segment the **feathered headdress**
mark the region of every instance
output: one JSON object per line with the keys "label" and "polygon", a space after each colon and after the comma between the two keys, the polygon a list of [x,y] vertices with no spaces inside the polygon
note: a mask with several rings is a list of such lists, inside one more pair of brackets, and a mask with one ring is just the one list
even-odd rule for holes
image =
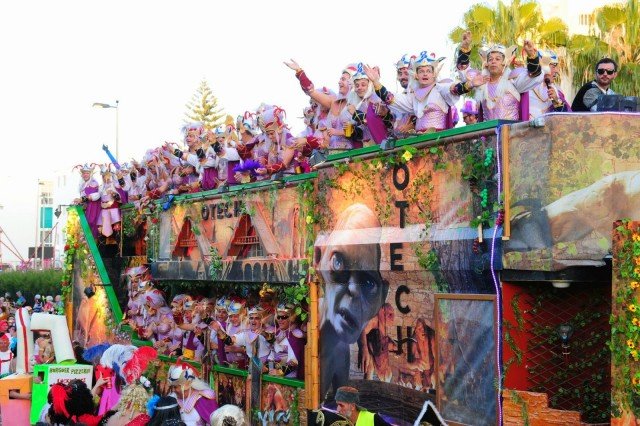
{"label": "feathered headdress", "polygon": [[240,164],[238,165],[233,168],[234,173],[246,173],[248,172],[252,174],[255,174],[255,170],[259,168],[263,167],[263,165],[257,161],[253,160],[247,160]]}
{"label": "feathered headdress", "polygon": [[276,309],[276,313],[280,314],[293,315],[293,314],[295,310],[293,305],[288,303],[282,303],[278,305]]}
{"label": "feathered headdress", "polygon": [[286,114],[285,110],[279,107],[274,105],[265,109],[258,117],[258,123],[263,133],[272,130],[278,133],[284,128],[288,128],[285,123]]}
{"label": "feathered headdress", "polygon": [[82,172],[86,172],[93,173],[94,172],[97,165],[98,164],[93,163],[87,164],[89,163],[86,163],[82,165],[77,165],[72,168],[72,171],[78,169],[79,169],[82,174]]}
{"label": "feathered headdress", "polygon": [[540,65],[542,68],[542,73],[546,74],[550,73],[550,64],[554,64],[557,66],[559,62],[559,57],[554,51],[547,49],[544,50],[540,49],[538,51],[538,55],[540,59]]}
{"label": "feathered headdress", "polygon": [[248,131],[251,135],[256,136],[259,134],[259,128],[256,121],[256,114],[249,111],[246,111],[243,116],[238,116],[236,121],[236,125],[240,131]]}
{"label": "feathered headdress", "polygon": [[[357,110],[367,98],[368,99],[374,92],[373,82],[369,81],[364,71],[364,67],[363,63],[358,63],[355,70],[351,75],[351,89],[347,97],[347,102],[356,106]],[[358,96],[355,90],[355,82],[362,79],[367,79],[369,82],[367,90],[363,97],[361,98]]]}
{"label": "feathered headdress", "polygon": [[157,351],[153,347],[143,346],[135,350],[131,358],[123,366],[122,373],[127,383],[132,383],[139,378],[146,369],[149,362],[153,359],[157,357]]}
{"label": "feathered headdress", "polygon": [[63,414],[66,418],[70,417],[67,409],[66,404],[69,399],[68,389],[64,384],[55,383],[51,388],[52,402],[53,408],[56,413]]}
{"label": "feathered headdress", "polygon": [[108,343],[104,343],[102,344],[98,344],[86,349],[83,353],[82,357],[85,361],[93,363],[97,362],[101,358],[104,353],[111,345]]}
{"label": "feathered headdress", "polygon": [[396,70],[399,70],[403,68],[408,68],[411,64],[411,60],[416,56],[407,57],[407,54],[405,54],[395,63]]}
{"label": "feathered headdress", "polygon": [[433,68],[436,79],[441,69],[444,64],[444,57],[436,57],[435,52],[421,51],[418,57],[413,56],[410,60],[410,64],[411,76],[415,81],[417,78],[417,69],[421,67],[427,66],[431,66]]}
{"label": "feathered headdress", "polygon": [[516,55],[518,47],[515,44],[509,47],[499,44],[491,44],[489,45],[485,44],[479,49],[479,53],[483,61],[483,65],[487,64],[488,55],[494,52],[501,53],[504,58],[503,64],[507,67],[511,64]]}
{"label": "feathered headdress", "polygon": [[168,372],[167,379],[171,385],[181,385],[186,382],[191,381],[197,378],[197,376],[192,366],[180,360],[178,360],[175,364],[170,367]]}
{"label": "feathered headdress", "polygon": [[122,373],[122,370],[125,365],[133,356],[137,348],[132,345],[112,344],[108,349],[106,349],[100,359],[100,365],[110,368],[124,379],[126,379]]}
{"label": "feathered headdress", "polygon": [[264,309],[257,305],[252,307],[248,310],[248,316],[259,316],[261,319],[264,313]]}
{"label": "feathered headdress", "polygon": [[233,302],[231,303],[230,303],[227,309],[228,314],[231,315],[240,314],[242,311],[243,307],[244,307],[242,303],[238,302]]}
{"label": "feathered headdress", "polygon": [[205,125],[201,122],[193,122],[191,123],[187,123],[182,127],[181,131],[184,137],[186,138],[186,136],[190,133],[195,133],[195,135],[199,137],[203,134],[205,130]]}

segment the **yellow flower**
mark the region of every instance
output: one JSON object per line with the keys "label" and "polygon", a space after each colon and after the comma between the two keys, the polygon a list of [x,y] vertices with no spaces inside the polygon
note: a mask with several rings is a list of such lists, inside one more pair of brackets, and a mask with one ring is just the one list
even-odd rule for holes
{"label": "yellow flower", "polygon": [[633,241],[638,242],[640,242],[640,234],[635,234],[635,232],[632,236]]}
{"label": "yellow flower", "polygon": [[633,289],[638,289],[636,288],[640,287],[640,283],[636,282],[638,281],[633,281],[630,283],[630,287]]}
{"label": "yellow flower", "polygon": [[630,354],[635,361],[638,361],[638,351],[634,349],[634,350],[631,351]]}
{"label": "yellow flower", "polygon": [[307,224],[311,224],[315,221],[314,220],[313,216],[309,215],[307,215],[306,218],[306,222]]}
{"label": "yellow flower", "polygon": [[633,325],[637,326],[640,324],[640,320],[639,322],[638,318],[634,317],[632,320]]}
{"label": "yellow flower", "polygon": [[410,161],[413,155],[409,151],[405,151],[402,157],[405,161],[406,162]]}
{"label": "yellow flower", "polygon": [[630,349],[634,349],[635,348],[635,344],[634,344],[633,340],[629,339],[628,341],[627,339],[627,345]]}
{"label": "yellow flower", "polygon": [[633,385],[637,385],[636,386],[640,384],[640,379],[634,376],[632,379],[632,380]]}
{"label": "yellow flower", "polygon": [[633,304],[629,304],[628,306],[628,310],[632,312],[635,312],[636,310],[636,306]]}

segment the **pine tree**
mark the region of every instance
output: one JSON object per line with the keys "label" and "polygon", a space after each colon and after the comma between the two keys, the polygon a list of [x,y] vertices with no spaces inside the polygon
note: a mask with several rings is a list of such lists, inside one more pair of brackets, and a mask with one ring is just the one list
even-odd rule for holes
{"label": "pine tree", "polygon": [[186,118],[185,122],[202,122],[207,129],[213,129],[223,123],[224,114],[223,112],[223,108],[218,107],[218,100],[214,95],[206,80],[203,80],[188,104],[185,106],[189,109],[185,114]]}

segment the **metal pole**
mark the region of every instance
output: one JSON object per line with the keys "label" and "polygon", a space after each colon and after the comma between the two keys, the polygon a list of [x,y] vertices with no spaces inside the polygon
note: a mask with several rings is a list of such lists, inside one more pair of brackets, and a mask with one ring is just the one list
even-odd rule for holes
{"label": "metal pole", "polygon": [[120,162],[121,160],[119,156],[119,100],[116,100],[116,107],[115,105],[116,113],[116,159]]}
{"label": "metal pole", "polygon": [[37,253],[38,245],[39,223],[39,215],[40,185],[40,181],[38,178],[37,183],[37,187],[36,210],[36,227],[34,247],[34,269],[37,269],[37,263],[38,257]]}

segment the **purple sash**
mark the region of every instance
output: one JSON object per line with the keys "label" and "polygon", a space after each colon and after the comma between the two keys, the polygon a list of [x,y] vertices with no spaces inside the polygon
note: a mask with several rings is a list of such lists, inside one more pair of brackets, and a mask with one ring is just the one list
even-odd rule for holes
{"label": "purple sash", "polygon": [[371,102],[369,102],[367,109],[366,115],[367,125],[374,141],[378,144],[387,137],[387,131],[383,121],[376,113]]}
{"label": "purple sash", "polygon": [[[101,203],[99,199],[95,201],[88,200],[86,204],[85,211],[85,215],[93,235],[95,239],[99,236],[98,228],[98,221],[101,215]],[[89,186],[84,189],[84,195],[87,196],[94,193],[98,192],[98,188]]]}
{"label": "purple sash", "polygon": [[227,168],[227,182],[229,185],[233,185],[238,183],[235,178],[235,173],[233,169],[241,162],[238,161],[228,161]]}
{"label": "purple sash", "polygon": [[217,184],[216,180],[218,177],[218,173],[217,168],[213,167],[204,168],[204,170],[201,182],[202,190],[205,191],[215,189]]}
{"label": "purple sash", "polygon": [[120,188],[116,188],[117,191],[120,196],[120,200],[122,204],[127,204],[128,202],[128,192],[123,189],[119,187]]}

